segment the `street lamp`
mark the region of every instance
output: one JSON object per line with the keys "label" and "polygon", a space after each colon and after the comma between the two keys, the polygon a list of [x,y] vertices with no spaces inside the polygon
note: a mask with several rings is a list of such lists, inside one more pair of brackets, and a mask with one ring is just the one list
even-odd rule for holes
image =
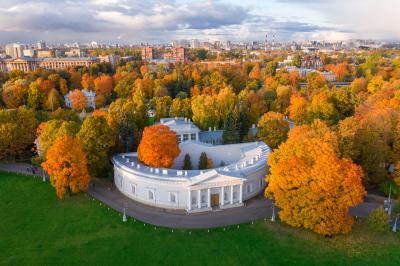
{"label": "street lamp", "polygon": [[274,202],[272,202],[272,211],[271,222],[275,222],[276,219],[275,214],[275,209]]}
{"label": "street lamp", "polygon": [[123,222],[127,222],[126,210],[127,208],[125,203],[123,206],[123,216],[122,220]]}
{"label": "street lamp", "polygon": [[392,230],[393,232],[397,232],[397,228],[398,214],[395,219],[395,220]]}

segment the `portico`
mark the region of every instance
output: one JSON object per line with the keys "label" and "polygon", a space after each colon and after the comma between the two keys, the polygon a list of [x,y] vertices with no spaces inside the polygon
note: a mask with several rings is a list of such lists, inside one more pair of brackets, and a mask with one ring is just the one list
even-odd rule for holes
{"label": "portico", "polygon": [[[243,192],[243,179],[234,178],[231,180],[226,180],[223,182],[218,182],[217,184],[215,179],[210,182],[206,182],[187,187],[187,212],[191,213],[199,211],[205,211],[220,208],[222,209],[227,208],[237,207],[243,205],[242,190]],[[222,179],[231,179],[230,177],[222,177]]]}

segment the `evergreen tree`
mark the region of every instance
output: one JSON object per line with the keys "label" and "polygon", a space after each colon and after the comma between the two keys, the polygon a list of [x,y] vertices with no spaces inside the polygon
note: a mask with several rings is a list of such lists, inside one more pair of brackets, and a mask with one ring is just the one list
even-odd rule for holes
{"label": "evergreen tree", "polygon": [[243,142],[252,142],[256,141],[253,131],[252,127],[251,129],[250,127],[248,130],[247,136],[246,134],[243,138]]}
{"label": "evergreen tree", "polygon": [[223,144],[229,144],[236,143],[240,142],[240,137],[239,130],[240,132],[239,119],[239,113],[237,108],[232,109],[234,110],[229,111],[223,127],[223,133],[222,138]]}
{"label": "evergreen tree", "polygon": [[200,169],[198,170],[207,169],[208,163],[208,158],[205,152],[202,152],[200,156],[198,167]]}
{"label": "evergreen tree", "polygon": [[190,170],[194,169],[192,167],[191,159],[189,154],[186,154],[184,158],[184,161],[183,170]]}

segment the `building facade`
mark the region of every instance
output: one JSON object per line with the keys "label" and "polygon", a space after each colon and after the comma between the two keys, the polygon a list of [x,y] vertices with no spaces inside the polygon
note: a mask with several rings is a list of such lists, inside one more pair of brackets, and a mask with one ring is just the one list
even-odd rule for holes
{"label": "building facade", "polygon": [[[149,167],[140,162],[137,157],[137,153],[129,153],[116,155],[112,159],[114,166],[114,181],[116,186],[125,196],[145,204],[162,208],[183,210],[189,213],[194,212],[208,211],[217,208],[221,209],[242,206],[244,201],[253,197],[263,191],[265,187],[265,177],[267,173],[267,159],[271,149],[264,142],[257,142],[222,145],[214,145],[203,142],[201,138],[202,132],[189,119],[181,118],[162,118],[159,123],[167,126],[176,133],[181,152],[179,156],[175,159],[173,167],[169,169]],[[202,152],[206,153],[208,158],[212,160],[214,169],[198,170],[197,163]],[[194,170],[182,170],[186,154],[190,155]]]}
{"label": "building facade", "polygon": [[50,70],[57,69],[62,69],[67,67],[84,66],[89,66],[92,64],[99,62],[99,59],[94,57],[70,58],[40,58],[23,57],[9,60],[4,60],[5,67],[6,71],[20,70],[25,71],[30,71],[34,70],[38,68],[42,68]]}
{"label": "building facade", "polygon": [[[175,160],[174,169],[155,168],[144,165],[137,158],[137,153],[120,154],[113,157],[114,171],[114,181],[117,188],[126,196],[144,204],[161,208],[173,209],[186,211],[187,213],[207,211],[214,209],[222,209],[242,206],[244,201],[257,195],[265,189],[265,177],[267,173],[267,158],[270,151],[269,147],[261,142],[256,142],[214,146],[196,141],[188,141],[180,143],[181,155]],[[194,152],[206,151],[209,157],[217,164],[223,161],[227,165],[205,170],[179,170],[185,154],[190,154],[193,161],[198,161]]]}

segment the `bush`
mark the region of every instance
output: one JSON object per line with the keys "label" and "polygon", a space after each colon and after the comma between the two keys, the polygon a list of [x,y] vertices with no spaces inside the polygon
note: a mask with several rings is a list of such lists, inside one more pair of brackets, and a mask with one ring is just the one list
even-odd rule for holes
{"label": "bush", "polygon": [[199,159],[198,168],[199,170],[206,169],[207,169],[208,163],[208,158],[205,152],[202,152]]}
{"label": "bush", "polygon": [[380,207],[370,212],[367,218],[367,222],[370,229],[375,231],[382,232],[388,230],[389,215],[386,213],[382,207]]}
{"label": "bush", "polygon": [[382,182],[379,186],[380,191],[384,193],[387,198],[389,196],[390,188],[391,186],[391,197],[395,199],[396,199],[400,198],[400,186],[399,186],[393,181],[384,181],[386,182]]}

